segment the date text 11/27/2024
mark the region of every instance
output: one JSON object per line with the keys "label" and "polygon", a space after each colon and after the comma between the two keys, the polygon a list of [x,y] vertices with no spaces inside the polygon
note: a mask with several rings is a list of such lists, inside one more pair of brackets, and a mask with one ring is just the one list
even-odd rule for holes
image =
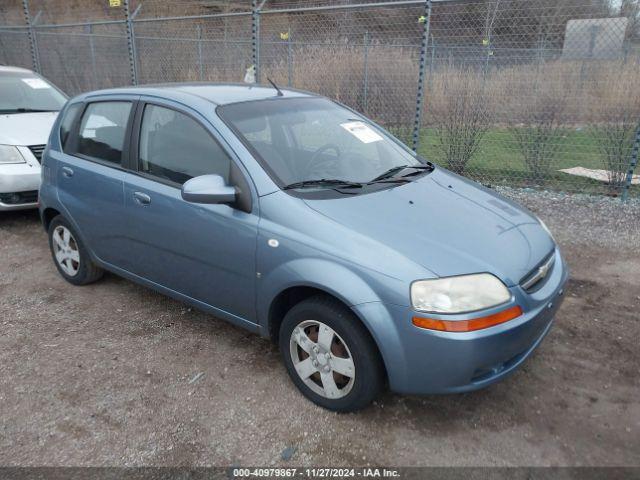
{"label": "date text 11/27/2024", "polygon": [[307,478],[400,478],[400,473],[397,469],[379,468],[236,468],[232,470],[232,478],[246,478],[250,477],[267,478],[294,478],[298,477]]}

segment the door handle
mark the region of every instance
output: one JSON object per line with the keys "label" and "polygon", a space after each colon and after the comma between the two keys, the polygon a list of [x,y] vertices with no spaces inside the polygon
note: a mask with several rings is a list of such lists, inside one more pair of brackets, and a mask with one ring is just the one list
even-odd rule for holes
{"label": "door handle", "polygon": [[62,173],[64,177],[70,178],[74,175],[74,171],[69,167],[63,166],[62,169]]}
{"label": "door handle", "polygon": [[151,197],[148,195],[144,193],[140,192],[134,192],[133,195],[134,198],[137,203],[144,206],[149,205],[151,202]]}

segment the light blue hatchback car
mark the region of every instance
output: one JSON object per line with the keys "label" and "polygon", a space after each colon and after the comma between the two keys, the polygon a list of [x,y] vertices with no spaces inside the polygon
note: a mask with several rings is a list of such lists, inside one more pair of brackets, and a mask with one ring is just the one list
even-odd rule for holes
{"label": "light blue hatchback car", "polygon": [[526,360],[549,330],[567,279],[567,268],[547,228],[534,215],[499,195],[421,158],[373,122],[332,100],[307,93],[262,86],[197,84],[175,84],[92,92],[70,99],[57,121],[43,157],[40,211],[56,267],[64,278],[77,286],[95,281],[107,270],[171,296],[278,342],[292,382],[312,401],[334,411],[352,411],[368,405],[386,385],[394,392],[409,394],[454,393],[481,388],[507,376]]}

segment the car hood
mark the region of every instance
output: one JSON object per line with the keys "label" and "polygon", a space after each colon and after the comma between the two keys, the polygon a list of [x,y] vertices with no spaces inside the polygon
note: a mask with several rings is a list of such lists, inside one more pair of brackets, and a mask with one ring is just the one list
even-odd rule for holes
{"label": "car hood", "polygon": [[52,127],[57,117],[58,112],[35,112],[32,113],[4,114],[0,115],[0,144],[25,146],[46,144]]}
{"label": "car hood", "polygon": [[555,247],[553,241],[533,215],[518,205],[477,184],[439,168],[433,172],[410,183],[373,193],[326,200],[304,200],[309,207],[350,229],[384,244],[438,276],[449,276],[480,272],[489,272],[499,277],[509,286],[515,285]]}

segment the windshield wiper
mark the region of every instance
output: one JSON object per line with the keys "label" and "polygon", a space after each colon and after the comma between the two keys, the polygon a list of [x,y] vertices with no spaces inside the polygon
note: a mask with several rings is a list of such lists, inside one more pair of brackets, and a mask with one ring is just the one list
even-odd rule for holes
{"label": "windshield wiper", "polygon": [[386,179],[391,177],[396,173],[408,167],[404,165],[402,166],[396,166],[389,169],[384,172],[371,180],[369,181],[371,182],[375,182]]}
{"label": "windshield wiper", "polygon": [[376,177],[369,182],[370,183],[378,182],[392,177],[397,173],[401,171],[406,169],[429,170],[433,170],[433,165],[428,164],[426,165],[406,165],[396,166],[389,169]]}
{"label": "windshield wiper", "polygon": [[45,109],[21,108],[17,108],[15,109],[0,109],[0,113],[2,114],[19,113],[25,113],[46,112],[55,112],[59,110]]}
{"label": "windshield wiper", "polygon": [[316,180],[306,180],[292,183],[281,188],[284,190],[304,188],[309,187],[322,186],[326,186],[346,188],[362,188],[364,184],[360,183],[337,179],[320,179]]}
{"label": "windshield wiper", "polygon": [[391,168],[382,174],[370,181],[361,183],[338,179],[326,179],[306,180],[292,183],[281,188],[285,190],[312,187],[319,187],[326,186],[332,188],[359,188],[376,183],[406,183],[411,181],[404,176],[397,178],[391,178],[397,173],[405,169],[426,170],[430,171],[434,169],[433,163],[418,165],[404,165]]}

